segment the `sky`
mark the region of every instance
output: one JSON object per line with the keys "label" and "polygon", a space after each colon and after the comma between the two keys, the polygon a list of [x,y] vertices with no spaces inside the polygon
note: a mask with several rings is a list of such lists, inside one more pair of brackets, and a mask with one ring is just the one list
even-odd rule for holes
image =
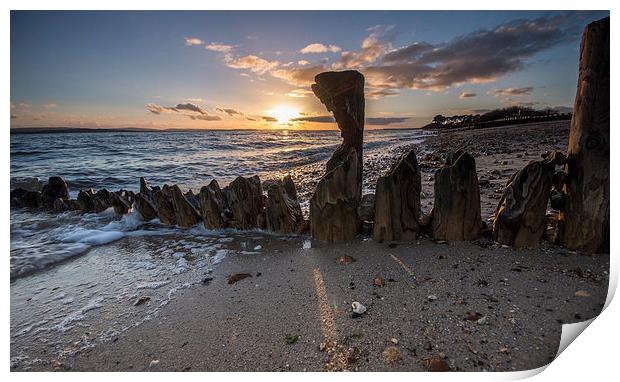
{"label": "sky", "polygon": [[11,11],[11,127],[124,127],[224,129],[243,128],[328,129],[337,128],[330,115],[309,89],[315,75],[323,71],[354,69],[365,75],[366,128],[420,127],[435,115],[474,114],[501,107],[516,105],[567,110],[573,106],[577,83],[580,36],[586,24],[610,15],[608,11],[501,11],[311,11],[182,11],[116,11],[94,12],[70,11]]}

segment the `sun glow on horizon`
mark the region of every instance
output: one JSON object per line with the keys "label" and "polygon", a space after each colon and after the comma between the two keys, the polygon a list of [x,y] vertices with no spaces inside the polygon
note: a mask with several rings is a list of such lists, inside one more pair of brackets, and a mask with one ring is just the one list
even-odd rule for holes
{"label": "sun glow on horizon", "polygon": [[299,110],[293,107],[286,105],[281,105],[277,107],[269,111],[269,112],[277,121],[280,124],[288,123],[291,120],[300,116]]}

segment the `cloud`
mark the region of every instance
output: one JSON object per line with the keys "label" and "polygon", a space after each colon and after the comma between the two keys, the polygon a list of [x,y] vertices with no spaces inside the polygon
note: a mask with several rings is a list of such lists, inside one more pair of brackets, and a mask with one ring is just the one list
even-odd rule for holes
{"label": "cloud", "polygon": [[55,103],[47,103],[49,104],[44,104],[43,107],[47,109],[56,108],[58,105]]}
{"label": "cloud", "polygon": [[489,29],[482,29],[453,39],[445,43],[433,44],[425,42],[416,42],[402,48],[390,51],[383,58],[382,64],[364,68],[369,84],[389,88],[404,88],[438,90],[451,86],[466,83],[477,83],[494,81],[499,77],[523,68],[529,58],[544,50],[565,42],[575,40],[579,37],[577,18],[574,13],[566,13],[550,17],[512,20]]}
{"label": "cloud", "polygon": [[477,93],[464,91],[464,92],[461,93],[459,97],[461,99],[476,97],[477,95]]}
{"label": "cloud", "polygon": [[208,113],[195,104],[189,103],[185,103],[183,104],[178,104],[174,107],[170,108],[171,110],[176,111],[186,111],[195,112],[204,115],[208,114]]}
{"label": "cloud", "polygon": [[278,65],[278,61],[269,61],[259,57],[255,55],[249,55],[236,58],[229,56],[225,58],[226,65],[231,68],[238,69],[248,69],[255,73],[263,74],[277,67]]}
{"label": "cloud", "polygon": [[197,120],[214,121],[219,121],[223,119],[219,116],[215,115],[189,115],[189,118],[193,120]]}
{"label": "cloud", "polygon": [[235,46],[219,43],[213,42],[209,44],[204,47],[209,50],[224,53],[229,53],[234,47]]}
{"label": "cloud", "polygon": [[240,115],[244,115],[244,113],[238,110],[230,108],[222,108],[216,107],[215,109],[220,112],[228,114],[229,116]]}
{"label": "cloud", "polygon": [[186,100],[193,103],[204,103],[207,101],[201,98],[187,98],[184,100]]}
{"label": "cloud", "polygon": [[379,57],[391,50],[393,41],[395,37],[393,30],[394,26],[392,25],[386,26],[378,25],[368,29],[369,35],[362,42],[360,51],[356,52],[350,51],[342,52],[341,57],[341,62],[335,65],[335,69],[346,68],[357,68],[367,64],[375,62]]}
{"label": "cloud", "polygon": [[310,90],[301,88],[299,89],[295,89],[288,93],[284,94],[286,96],[296,98],[303,98],[307,96],[307,95],[311,95],[314,93]]}
{"label": "cloud", "polygon": [[156,104],[150,103],[146,105],[146,109],[153,114],[158,115],[165,113],[177,113],[188,117],[193,120],[216,121],[221,120],[221,117],[214,115],[210,115],[208,112],[196,105],[191,103],[181,103],[174,106],[164,106]]}
{"label": "cloud", "polygon": [[163,106],[151,103],[150,103],[146,105],[146,109],[150,112],[154,114],[158,115],[167,111],[168,111],[166,107],[165,109]]}
{"label": "cloud", "polygon": [[277,122],[278,120],[276,118],[269,116],[260,116],[261,119],[267,122]]}
{"label": "cloud", "polygon": [[532,87],[524,87],[518,88],[508,87],[510,88],[498,89],[494,89],[488,93],[497,96],[513,96],[530,95],[534,88]]}
{"label": "cloud", "polygon": [[372,118],[374,117],[368,117],[370,118],[366,118],[366,123],[370,125],[388,125],[405,122],[410,118],[408,117],[378,117]]}
{"label": "cloud", "polygon": [[429,51],[434,48],[431,44],[424,42],[416,42],[408,46],[394,50],[390,52],[383,56],[382,61],[386,63],[405,62],[419,58],[421,54]]}
{"label": "cloud", "polygon": [[366,87],[365,97],[369,99],[378,99],[382,97],[397,96],[401,93],[397,90],[393,89],[384,89],[370,88]]}
{"label": "cloud", "polygon": [[326,70],[325,66],[323,64],[319,64],[314,66],[307,66],[296,68],[283,68],[271,71],[271,76],[284,80],[290,84],[297,86],[306,86],[314,83],[314,77],[318,74]]}
{"label": "cloud", "polygon": [[205,44],[205,42],[198,38],[194,37],[185,37],[185,45],[188,46],[201,45]]}
{"label": "cloud", "polygon": [[[342,51],[338,61],[330,63],[328,58],[312,64],[305,60],[281,63],[250,54],[238,57],[229,52],[224,55],[224,63],[231,68],[248,70],[259,75],[269,75],[297,87],[306,87],[314,82],[315,75],[326,70],[356,69],[361,71],[366,79],[366,96],[370,99],[399,95],[402,89],[440,91],[452,86],[491,82],[502,76],[520,70],[528,64],[531,58],[540,52],[566,42],[578,41],[583,23],[583,14],[578,12],[565,12],[558,14],[531,19],[517,19],[508,21],[491,28],[480,29],[444,42],[433,43],[417,41],[395,49],[393,45],[396,37],[394,26],[379,25],[367,29],[369,35],[361,42],[359,51]],[[335,51],[337,47],[318,43],[313,43],[303,48],[304,53]],[[290,92],[287,96],[299,96],[300,93]]]}
{"label": "cloud", "polygon": [[336,53],[341,51],[341,47],[334,45],[326,45],[319,43],[314,43],[308,45],[299,51],[303,54],[318,53],[322,53],[329,52]]}
{"label": "cloud", "polygon": [[[365,119],[367,124],[372,125],[378,125],[383,126],[397,123],[401,123],[407,121],[410,117],[369,117]],[[323,115],[319,116],[307,116],[291,119],[291,121],[296,122],[303,122],[326,123],[334,123],[336,119],[329,115]]]}
{"label": "cloud", "polygon": [[299,117],[291,119],[291,121],[296,122],[306,122],[325,123],[332,123],[336,120],[332,117],[334,116],[327,115],[323,115],[325,116],[309,116]]}

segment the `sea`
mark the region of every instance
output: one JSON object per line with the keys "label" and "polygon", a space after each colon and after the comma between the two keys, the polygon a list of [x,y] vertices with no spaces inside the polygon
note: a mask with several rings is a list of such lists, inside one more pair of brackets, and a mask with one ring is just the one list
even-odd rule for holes
{"label": "sea", "polygon": [[[207,230],[201,225],[188,229],[162,226],[157,219],[145,222],[135,210],[119,218],[111,209],[97,214],[72,211],[59,214],[11,207],[10,216],[11,333],[11,368],[23,370],[53,363],[103,342],[113,340],[130,328],[157,317],[158,313],[180,290],[204,283],[213,268],[228,255],[251,256],[280,243],[306,248],[311,245],[308,237],[279,237],[262,231]],[[306,209],[315,184],[323,173],[325,163],[342,140],[339,131],[255,130],[191,131],[10,134],[10,167],[11,185],[35,176],[45,181],[51,176],[62,176],[68,184],[71,197],[75,198],[80,190],[105,188],[111,191],[122,189],[138,191],[140,176],[145,177],[151,185],[177,184],[184,190],[198,191],[215,178],[223,188],[236,177],[258,175],[263,180],[292,175],[300,196],[302,207]],[[364,137],[365,191],[370,193],[375,178],[386,170],[403,148],[422,143],[428,132],[413,129],[367,130]],[[148,303],[134,305],[138,298],[148,296]],[[33,343],[45,345],[32,347]]]}

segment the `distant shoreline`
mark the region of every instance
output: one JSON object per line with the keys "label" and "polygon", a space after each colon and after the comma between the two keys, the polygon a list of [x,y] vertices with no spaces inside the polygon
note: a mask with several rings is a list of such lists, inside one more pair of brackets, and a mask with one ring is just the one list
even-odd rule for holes
{"label": "distant shoreline", "polygon": [[[164,129],[142,128],[80,128],[58,127],[43,127],[29,128],[10,128],[10,134],[20,135],[27,134],[49,134],[78,133],[140,133],[165,132],[169,133],[186,132],[206,132],[219,131],[223,132],[230,131],[259,131],[296,130],[298,129],[245,129],[241,128],[235,129],[200,129],[172,128]],[[420,128],[409,127],[393,128],[384,128],[380,129],[372,128],[366,130],[386,130],[390,131],[397,130],[423,130]],[[333,129],[301,129],[298,131],[339,131],[337,127]]]}

